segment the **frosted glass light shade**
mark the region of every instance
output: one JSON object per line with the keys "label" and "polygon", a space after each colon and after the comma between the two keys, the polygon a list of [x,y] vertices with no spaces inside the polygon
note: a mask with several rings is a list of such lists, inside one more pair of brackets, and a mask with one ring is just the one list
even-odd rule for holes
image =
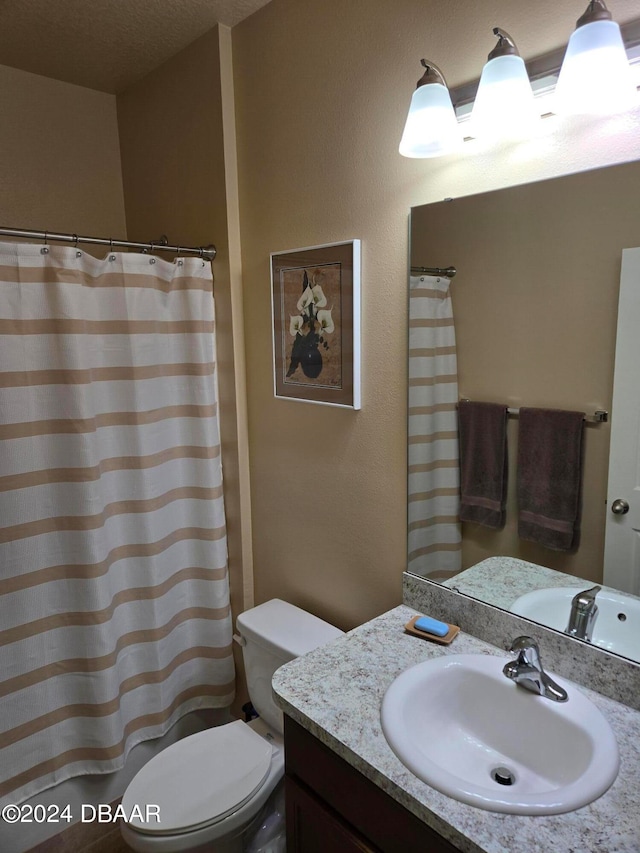
{"label": "frosted glass light shade", "polygon": [[515,140],[525,138],[533,131],[541,116],[536,108],[534,96],[523,59],[518,55],[503,55],[489,60],[484,66],[470,120],[470,134],[476,138],[498,140]]}
{"label": "frosted glass light shade", "polygon": [[401,155],[412,158],[427,158],[440,156],[454,151],[463,141],[463,135],[457,120],[448,89],[440,83],[429,83],[418,87],[413,94],[399,149]]}
{"label": "frosted glass light shade", "polygon": [[585,24],[574,31],[569,41],[555,92],[555,111],[560,114],[603,114],[619,112],[633,107],[637,100],[637,95],[619,26],[613,21],[601,20]]}

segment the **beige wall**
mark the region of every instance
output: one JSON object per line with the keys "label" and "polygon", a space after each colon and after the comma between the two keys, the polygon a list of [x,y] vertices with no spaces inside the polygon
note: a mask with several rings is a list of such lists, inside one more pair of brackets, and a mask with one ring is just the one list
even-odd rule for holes
{"label": "beige wall", "polygon": [[[534,6],[507,2],[446,4],[419,0],[344,2],[340,0],[275,0],[233,30],[245,307],[256,600],[278,594],[348,628],[399,602],[406,550],[406,358],[408,215],[412,206],[639,158],[640,112],[600,122],[546,120],[542,138],[514,148],[487,149],[470,142],[461,154],[433,161],[408,161],[398,155],[397,148],[422,55],[441,65],[452,86],[478,76],[494,40],[490,30],[497,22],[514,36],[526,58],[565,44],[582,9],[543,0]],[[273,399],[271,365],[269,252],[359,237],[363,247],[363,410],[357,413]],[[608,5],[618,20],[634,17],[628,3],[614,0]]]}
{"label": "beige wall", "polygon": [[[505,403],[510,407],[535,406],[582,410],[590,414],[599,409],[611,410],[618,293],[622,249],[640,243],[636,221],[637,189],[640,184],[640,162],[635,162],[534,184],[415,208],[412,214],[411,257],[413,265],[454,264],[458,271],[451,288],[457,334],[460,395],[471,399]],[[514,418],[508,422],[509,480],[506,526],[499,533],[477,525],[463,524],[463,568],[492,555],[509,555],[600,582],[602,575],[610,423],[584,428],[584,482],[580,548],[571,553],[556,552],[517,538],[516,488],[518,423]]]}
{"label": "beige wall", "polygon": [[0,226],[120,237],[126,234],[115,96],[106,94],[0,65]]}
{"label": "beige wall", "polygon": [[[248,515],[242,508],[242,492],[248,480],[246,473],[246,449],[237,415],[234,349],[242,342],[242,322],[233,316],[227,212],[228,190],[225,179],[225,163],[219,29],[215,28],[117,97],[124,187],[129,239],[147,241],[166,233],[171,244],[195,246],[215,243],[218,251],[214,264],[217,344],[222,452],[225,486],[225,507],[227,519],[232,610],[235,615],[247,607],[245,572],[250,576],[251,562]],[[245,696],[241,685],[240,700]]]}

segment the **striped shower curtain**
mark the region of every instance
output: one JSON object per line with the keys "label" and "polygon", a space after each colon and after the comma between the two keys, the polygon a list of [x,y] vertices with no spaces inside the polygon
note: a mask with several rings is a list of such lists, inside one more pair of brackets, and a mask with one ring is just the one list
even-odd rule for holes
{"label": "striped shower curtain", "polygon": [[192,258],[171,262],[139,254],[110,254],[102,261],[74,248],[0,244],[0,753],[0,803],[19,802],[72,776],[117,771],[136,742],[161,736],[180,716],[195,709],[230,705],[234,684],[217,399],[211,264]]}
{"label": "striped shower curtain", "polygon": [[446,579],[461,570],[461,531],[459,519],[460,493],[459,454],[457,420],[458,384],[454,325],[448,278],[429,276],[412,276],[410,280],[409,319],[408,480],[408,572],[433,579]]}

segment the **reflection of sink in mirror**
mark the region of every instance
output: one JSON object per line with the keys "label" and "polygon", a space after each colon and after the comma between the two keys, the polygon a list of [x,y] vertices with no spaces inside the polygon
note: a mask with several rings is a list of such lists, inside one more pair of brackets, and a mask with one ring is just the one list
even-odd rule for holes
{"label": "reflection of sink in mirror", "polygon": [[510,658],[478,654],[464,655],[444,655],[424,661],[405,671],[392,682],[383,699],[381,719],[384,736],[402,763],[424,782],[455,799],[491,811],[515,814],[560,814],[580,808],[603,794],[616,779],[619,761],[617,743],[608,722],[594,704],[573,684],[552,676],[568,693],[568,700],[559,703],[527,691],[504,676],[502,669]]}
{"label": "reflection of sink in mirror", "polygon": [[[571,588],[574,594],[594,586],[597,580],[574,576],[532,563],[509,557],[490,557],[444,582],[443,586],[490,605],[514,612],[514,603],[529,593],[540,590],[545,591],[562,588]],[[596,604],[612,597],[624,603],[624,609],[613,613],[615,631],[609,632],[616,640],[614,647],[607,646],[608,636],[599,644],[598,639],[603,640],[603,628],[608,620],[600,615],[596,621],[601,620],[600,629],[595,631],[597,646],[631,660],[640,663],[640,597],[608,587],[603,585],[596,598]],[[561,619],[552,625],[549,612],[542,608],[534,614],[530,610],[525,616],[529,619],[562,632],[567,628],[570,610],[570,601]],[[618,613],[626,615],[627,619],[618,619]]]}
{"label": "reflection of sink in mirror", "polygon": [[[640,600],[612,590],[602,589],[596,596],[598,613],[593,629],[592,644],[621,655],[632,658],[638,658],[640,651]],[[556,587],[532,591],[521,596],[510,606],[511,612],[540,623],[548,627],[563,631],[567,628],[573,598],[580,590],[575,587]]]}

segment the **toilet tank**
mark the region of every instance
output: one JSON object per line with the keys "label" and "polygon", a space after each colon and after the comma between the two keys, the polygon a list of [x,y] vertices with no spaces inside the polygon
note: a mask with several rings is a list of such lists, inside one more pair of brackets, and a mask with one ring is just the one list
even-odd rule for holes
{"label": "toilet tank", "polygon": [[248,689],[252,704],[262,719],[280,733],[283,729],[282,713],[273,700],[271,684],[272,676],[281,665],[343,635],[343,632],[326,622],[299,608],[279,599],[273,599],[239,614],[236,624],[242,646]]}

